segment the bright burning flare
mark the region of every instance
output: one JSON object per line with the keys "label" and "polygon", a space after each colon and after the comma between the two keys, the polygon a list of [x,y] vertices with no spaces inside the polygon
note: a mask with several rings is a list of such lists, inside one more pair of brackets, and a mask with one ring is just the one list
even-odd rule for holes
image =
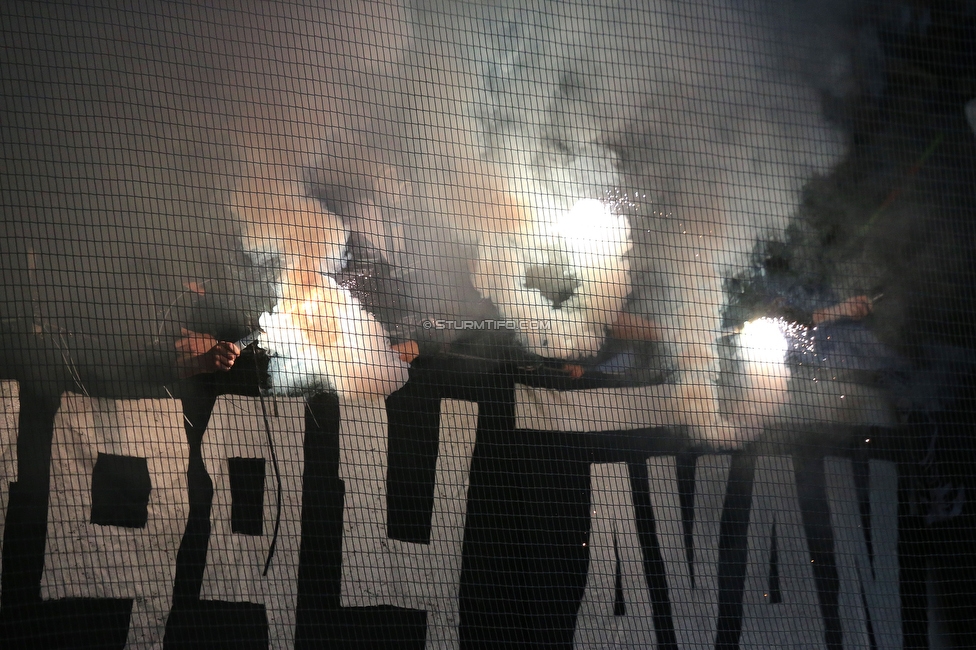
{"label": "bright burning flare", "polygon": [[268,370],[272,392],[293,395],[332,390],[343,396],[387,395],[397,390],[408,380],[408,367],[391,348],[388,337],[381,324],[344,288],[326,274],[339,270],[349,235],[341,218],[323,207],[317,200],[304,196],[300,186],[264,176],[271,163],[259,161],[253,165],[232,198],[234,210],[242,220],[245,247],[259,260],[280,258],[281,268],[277,290],[279,300],[273,310],[260,316],[261,335],[258,344],[271,354]]}
{"label": "bright burning flare", "polygon": [[[521,344],[531,353],[550,358],[573,359],[596,355],[603,343],[607,328],[616,321],[631,290],[630,266],[626,256],[632,246],[629,221],[625,215],[617,215],[604,201],[584,199],[577,202],[571,210],[534,221],[531,228],[517,234],[489,233],[481,247],[477,270],[473,278],[476,288],[494,303],[504,317],[534,323],[535,328],[518,330],[516,334]],[[553,268],[555,275],[571,280],[575,288],[559,304],[527,282],[529,267]]]}
{"label": "bright burning flare", "polygon": [[789,339],[786,332],[787,323],[781,319],[762,318],[745,323],[739,335],[742,395],[734,411],[734,418],[742,425],[760,429],[770,420],[782,415],[784,405],[788,402],[790,371],[785,359],[789,350]]}
{"label": "bright burning flare", "polygon": [[622,257],[630,248],[630,226],[626,216],[614,214],[609,206],[602,201],[594,199],[582,199],[576,203],[570,211],[561,214],[556,220],[556,232],[565,242],[571,252],[600,258],[609,257]]}
{"label": "bright burning flare", "polygon": [[272,389],[275,393],[298,394],[324,389],[333,390],[345,397],[372,395],[387,395],[399,389],[408,380],[408,367],[390,347],[387,335],[380,323],[344,288],[328,276],[319,276],[318,284],[307,283],[297,287],[298,298],[280,300],[273,311],[262,315],[260,345],[272,355],[269,367]]}
{"label": "bright burning flare", "polygon": [[769,364],[784,364],[789,347],[789,342],[783,330],[782,323],[779,319],[765,318],[756,319],[745,323],[739,335],[739,343],[742,349],[744,360],[754,363]]}

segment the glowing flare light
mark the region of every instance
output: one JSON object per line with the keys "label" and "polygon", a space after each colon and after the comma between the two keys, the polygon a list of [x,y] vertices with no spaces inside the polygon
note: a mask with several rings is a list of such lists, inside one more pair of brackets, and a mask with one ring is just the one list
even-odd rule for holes
{"label": "glowing flare light", "polygon": [[626,216],[614,214],[611,208],[605,202],[594,199],[583,199],[578,201],[570,211],[561,214],[556,220],[556,231],[563,239],[571,251],[598,257],[622,257],[630,248],[630,226]]}
{"label": "glowing flare light", "polygon": [[771,420],[781,416],[788,398],[790,370],[786,362],[790,346],[789,323],[781,319],[760,318],[745,323],[739,335],[740,357],[742,364],[741,387],[743,391],[741,398],[735,408],[733,417],[740,425],[760,429]]}
{"label": "glowing flare light", "polygon": [[739,343],[743,352],[743,356],[748,362],[763,364],[784,364],[789,348],[789,341],[784,331],[782,319],[760,318],[745,323],[739,335]]}

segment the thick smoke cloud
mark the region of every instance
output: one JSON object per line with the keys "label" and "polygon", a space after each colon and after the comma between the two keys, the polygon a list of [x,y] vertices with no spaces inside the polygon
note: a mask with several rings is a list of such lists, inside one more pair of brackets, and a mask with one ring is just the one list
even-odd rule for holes
{"label": "thick smoke cloud", "polygon": [[[898,10],[845,2],[706,2],[691,3],[418,3],[370,2],[335,8],[257,2],[198,7],[160,3],[90,7],[5,6],[2,208],[4,362],[26,376],[78,379],[93,393],[151,392],[161,380],[172,379],[173,344],[183,326],[233,339],[251,330],[288,287],[286,272],[299,250],[274,233],[313,243],[314,271],[329,270],[363,302],[395,340],[417,339],[423,351],[441,351],[458,337],[452,330],[424,330],[423,320],[506,317],[500,298],[484,289],[485,250],[502,241],[527,251],[513,266],[559,266],[542,254],[549,226],[582,199],[628,198],[617,206],[631,227],[604,289],[590,294],[606,313],[621,309],[659,323],[680,397],[676,422],[693,426],[706,438],[730,435],[718,415],[714,387],[720,359],[715,344],[729,315],[729,281],[755,275],[757,243],[780,242],[796,277],[813,278],[838,299],[884,286],[878,328],[885,341],[911,355],[911,334],[969,272],[956,226],[973,199],[964,186],[973,155],[960,100],[955,119],[922,127],[884,115],[883,102],[909,94],[892,87],[891,39],[926,27]],[[872,213],[941,132],[942,143],[880,220]],[[579,317],[596,333],[613,320],[583,310]],[[912,104],[908,109],[937,122],[952,111]],[[281,216],[291,200],[302,201],[301,217]]]}
{"label": "thick smoke cloud", "polygon": [[[198,6],[166,3],[100,5],[5,5],[3,23],[5,44],[3,129],[4,169],[2,180],[4,318],[6,331],[45,327],[41,348],[56,348],[49,359],[41,351],[7,350],[29,372],[82,374],[94,390],[121,391],[141,381],[172,378],[173,342],[181,324],[235,338],[257,325],[257,315],[269,307],[270,291],[250,279],[241,246],[242,227],[231,211],[231,193],[256,162],[262,179],[285,186],[302,182],[302,170],[326,145],[339,148],[366,130],[373,91],[401,37],[398,11],[377,3],[369,17],[350,11],[261,3]],[[189,282],[208,292],[203,306],[189,307],[197,300]]]}

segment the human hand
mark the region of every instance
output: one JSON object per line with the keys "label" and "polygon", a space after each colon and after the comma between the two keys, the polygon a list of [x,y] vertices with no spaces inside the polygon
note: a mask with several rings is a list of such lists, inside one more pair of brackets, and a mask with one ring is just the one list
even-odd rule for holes
{"label": "human hand", "polygon": [[176,366],[180,378],[186,378],[195,375],[219,371],[229,371],[242,351],[235,343],[224,341],[219,341],[211,335],[181,328],[181,337],[175,344],[177,355]]}

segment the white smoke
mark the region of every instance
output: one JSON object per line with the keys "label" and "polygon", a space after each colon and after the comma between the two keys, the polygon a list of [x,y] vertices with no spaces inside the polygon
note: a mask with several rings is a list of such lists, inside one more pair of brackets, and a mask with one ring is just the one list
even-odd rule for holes
{"label": "white smoke", "polygon": [[[629,309],[660,323],[678,368],[679,396],[673,423],[687,425],[696,437],[718,443],[752,437],[719,415],[717,350],[724,279],[745,270],[758,239],[782,236],[795,214],[803,184],[815,175],[827,173],[844,153],[844,137],[823,115],[823,97],[843,98],[859,91],[875,50],[853,4],[837,14],[801,1],[784,8],[766,1],[705,0],[693,3],[640,2],[439,4],[416,15],[423,29],[405,57],[403,81],[407,133],[431,134],[404,147],[407,164],[419,170],[413,181],[424,186],[422,214],[427,238],[444,259],[458,240],[481,248],[475,285],[507,315],[547,320],[555,337],[532,331],[521,338],[535,352],[566,359],[592,355],[629,295]],[[603,256],[581,298],[600,309],[567,310],[526,280],[529,265],[554,264],[539,233],[579,203],[615,192],[644,197],[642,210],[630,218],[630,249],[624,257]],[[510,197],[515,209],[490,209],[499,193]]]}
{"label": "white smoke", "polygon": [[[158,288],[138,299],[157,315],[186,281],[236,267],[235,246],[278,255],[280,292],[264,318],[277,388],[288,391],[314,386],[388,392],[405,377],[382,331],[409,330],[423,319],[480,317],[487,296],[500,315],[547,322],[552,337],[529,331],[521,341],[529,350],[564,359],[593,355],[623,308],[659,322],[677,366],[682,395],[674,419],[705,439],[729,433],[718,414],[715,388],[722,279],[744,267],[757,238],[782,233],[792,219],[804,181],[828,170],[844,152],[843,137],[823,116],[820,99],[856,93],[872,68],[874,46],[854,3],[703,0],[696,2],[432,2],[416,8],[391,0],[321,6],[257,2],[198,7],[149,2],[130,7],[58,5],[43,19],[27,8],[4,7],[4,39],[15,56],[3,74],[12,82],[3,110],[4,169],[2,202],[16,281],[4,285],[7,302],[25,301],[10,285],[41,287],[32,300],[46,316],[87,332],[108,333],[111,323],[135,321],[108,317],[136,300],[132,287],[115,285],[129,263]],[[339,267],[351,231],[396,272],[408,317],[379,324],[357,301],[321,276]],[[561,306],[524,278],[535,266],[563,269],[574,288]],[[572,211],[615,192],[646,198],[635,214],[600,213],[582,221]],[[323,345],[288,305],[312,304],[317,328],[342,334]],[[38,253],[44,278],[27,283],[27,247]],[[138,349],[140,331],[104,339]],[[242,295],[250,290],[238,272],[223,279]],[[364,377],[361,365],[375,364],[377,375]]]}
{"label": "white smoke", "polygon": [[408,366],[390,349],[388,335],[374,317],[367,313],[349,291],[340,287],[327,276],[320,285],[305,293],[300,301],[280,301],[273,311],[262,315],[260,321],[263,332],[259,339],[260,346],[272,354],[269,369],[272,391],[287,394],[311,393],[322,390],[332,390],[344,397],[390,394],[400,388],[408,379]]}
{"label": "white smoke", "polygon": [[[523,231],[516,233],[486,233],[479,249],[480,255],[474,274],[475,285],[482,294],[491,299],[505,318],[513,318],[528,325],[517,330],[517,339],[532,353],[552,358],[573,359],[596,355],[604,341],[606,332],[623,309],[631,284],[627,254],[631,250],[630,227],[626,216],[613,214],[607,203],[594,199],[582,199],[568,211],[555,211],[549,223],[527,221]],[[575,285],[573,292],[557,306],[553,298],[525,284],[531,266],[548,270],[558,281],[563,275]]]}

